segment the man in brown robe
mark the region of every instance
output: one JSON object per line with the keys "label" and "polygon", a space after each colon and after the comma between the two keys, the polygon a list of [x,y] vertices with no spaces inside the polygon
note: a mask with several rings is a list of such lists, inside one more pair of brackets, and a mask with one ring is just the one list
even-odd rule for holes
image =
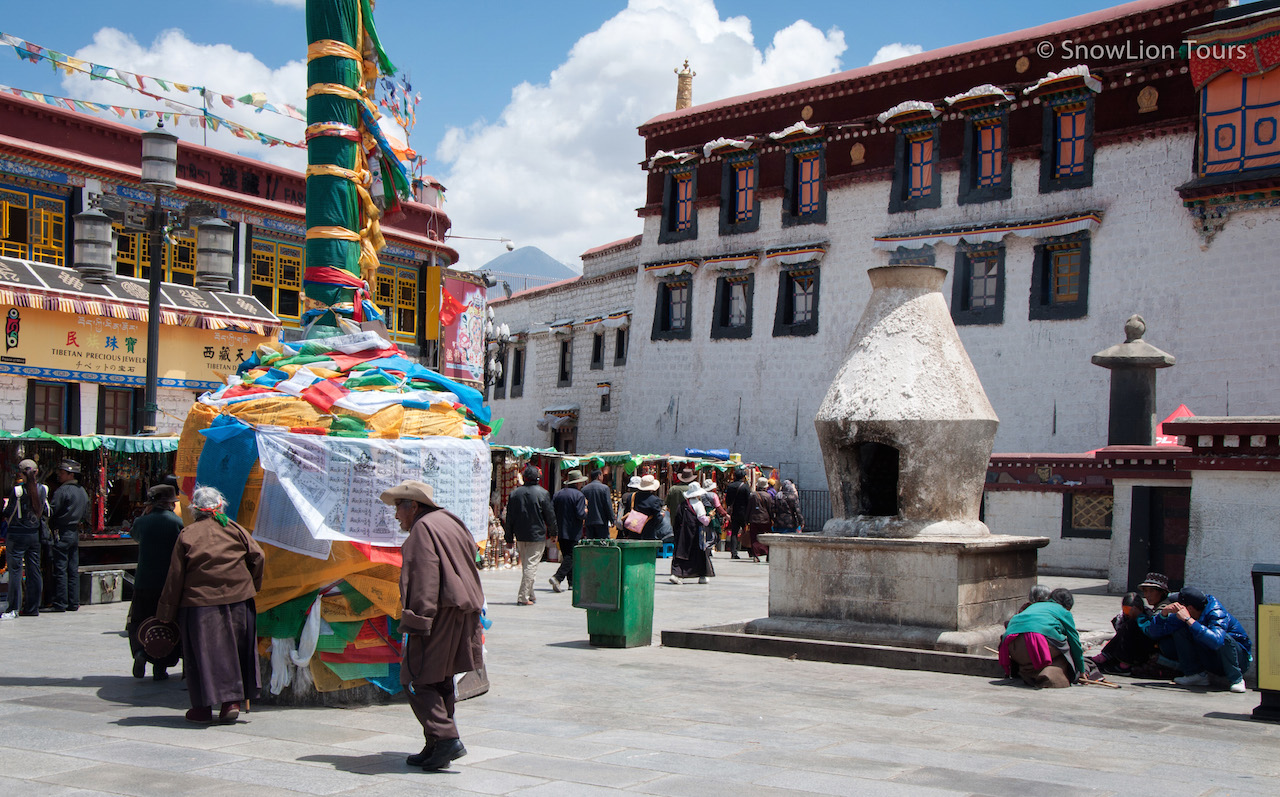
{"label": "man in brown robe", "polygon": [[425,745],[421,752],[406,759],[409,764],[432,772],[467,754],[454,721],[455,691],[454,675],[478,669],[482,663],[482,635],[480,616],[484,598],[476,563],[477,544],[461,520],[435,503],[431,486],[419,481],[407,480],[381,494],[381,501],[394,507],[402,529],[410,532],[401,549],[403,561],[400,582],[403,607],[400,628],[405,633],[400,677],[411,706],[424,731]]}

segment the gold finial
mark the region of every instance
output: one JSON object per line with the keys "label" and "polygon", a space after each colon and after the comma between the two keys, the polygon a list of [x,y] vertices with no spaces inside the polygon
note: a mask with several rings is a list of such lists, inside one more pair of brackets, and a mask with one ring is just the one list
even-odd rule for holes
{"label": "gold finial", "polygon": [[692,106],[692,79],[697,74],[690,69],[688,60],[685,59],[683,67],[679,69],[673,70],[678,78],[677,86],[676,111]]}

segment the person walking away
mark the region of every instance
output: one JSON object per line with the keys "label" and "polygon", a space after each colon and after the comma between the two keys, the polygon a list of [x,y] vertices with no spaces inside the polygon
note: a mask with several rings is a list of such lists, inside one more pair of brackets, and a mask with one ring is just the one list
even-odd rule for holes
{"label": "person walking away", "polygon": [[739,548],[740,536],[747,527],[750,498],[752,491],[746,482],[744,469],[738,468],[733,472],[732,481],[725,491],[725,502],[728,506],[729,520],[729,532],[726,544],[732,559],[741,559],[738,552]]}
{"label": "person walking away", "polygon": [[553,503],[557,524],[557,540],[561,557],[560,564],[556,572],[549,580],[553,591],[558,593],[572,587],[573,579],[573,549],[582,538],[583,522],[587,515],[586,498],[577,486],[588,481],[579,470],[574,469],[567,472],[563,482],[564,486],[554,496]]}
{"label": "person walking away", "polygon": [[1178,600],[1161,608],[1152,619],[1153,633],[1172,638],[1177,655],[1178,667],[1185,674],[1172,680],[1183,686],[1210,686],[1210,675],[1220,677],[1232,693],[1243,693],[1247,690],[1242,677],[1252,661],[1251,640],[1242,625],[1215,598],[1194,587],[1183,587],[1178,593]]}
{"label": "person walking away", "polygon": [[772,532],[775,500],[768,494],[768,479],[758,478],[756,484],[756,490],[750,494],[747,521],[747,526],[742,533],[742,545],[750,554],[753,562],[759,562],[762,555],[767,557],[768,551],[767,547],[759,541],[759,535]]}
{"label": "person walking away", "polygon": [[784,480],[774,502],[773,525],[772,529],[773,533],[799,533],[803,527],[803,516],[800,508],[797,487],[789,480]]}
{"label": "person walking away", "polygon": [[692,466],[686,466],[677,473],[677,482],[668,489],[665,499],[665,506],[674,526],[676,515],[683,499],[684,494],[696,481],[696,476]]}
{"label": "person walking away", "polygon": [[584,525],[584,539],[609,539],[609,528],[616,523],[611,491],[608,485],[604,482],[605,474],[601,468],[590,471],[588,484],[581,489],[587,503],[587,514]]}
{"label": "person walking away", "polygon": [[708,578],[714,575],[705,528],[710,522],[710,517],[705,510],[702,499],[706,492],[696,481],[684,493],[684,498],[674,517],[674,540],[670,579],[673,584],[681,584],[683,578],[697,578],[699,584],[706,584]]}
{"label": "person walking away", "polygon": [[521,565],[521,579],[517,594],[517,605],[530,605],[536,602],[533,590],[537,567],[546,548],[547,531],[557,528],[551,496],[548,491],[540,485],[541,470],[533,465],[527,465],[522,474],[523,484],[511,493],[506,508],[506,525],[505,540],[508,545],[515,544]]}
{"label": "person walking away", "polygon": [[57,473],[59,483],[50,501],[49,523],[53,539],[52,556],[54,587],[50,612],[78,611],[79,606],[79,576],[78,553],[80,529],[88,517],[89,500],[86,492],[76,478],[81,472],[81,464],[69,459],[65,459],[60,462]]}
{"label": "person walking away", "polygon": [[155,659],[146,653],[138,636],[139,628],[144,621],[156,615],[159,599],[166,583],[173,550],[184,524],[176,512],[178,493],[171,485],[161,483],[151,487],[148,492],[149,505],[144,514],[135,521],[130,531],[131,537],[138,542],[138,558],[134,581],[133,594],[126,626],[133,662],[132,674],[134,678],[144,678],[147,663],[152,663],[154,681],[168,679],[167,669],[176,666],[182,652],[177,646],[165,657]]}
{"label": "person walking away", "polygon": [[641,478],[637,486],[637,492],[634,501],[634,510],[649,517],[642,529],[639,538],[647,540],[658,540],[665,509],[662,500],[656,495],[660,485],[656,477],[649,473]]}
{"label": "person walking away", "polygon": [[410,479],[380,494],[381,501],[394,507],[397,520],[408,536],[401,548],[403,562],[399,581],[403,605],[400,626],[403,641],[400,677],[413,712],[423,729],[425,744],[421,752],[407,757],[405,763],[435,772],[467,754],[454,719],[456,696],[454,675],[479,669],[483,665],[481,615],[484,605],[484,595],[476,562],[477,544],[461,519],[434,502],[432,486]]}
{"label": "person walking away", "polygon": [[727,514],[719,495],[719,488],[713,478],[708,478],[701,483],[704,494],[701,499],[711,519],[706,531],[710,542],[709,556],[713,555],[714,551],[718,549],[727,520]]}
{"label": "person walking away", "polygon": [[625,528],[625,518],[634,508],[635,500],[639,494],[638,489],[641,479],[639,475],[630,477],[627,487],[627,491],[621,496],[616,519],[617,537],[621,539],[640,539],[640,532],[631,532]]}
{"label": "person walking away", "polygon": [[163,591],[157,605],[156,618],[163,622],[178,622],[184,665],[184,675],[192,708],[184,715],[190,723],[213,723],[212,707],[219,704],[218,722],[235,723],[244,700],[257,698],[261,685],[257,649],[255,596],[261,587],[264,567],[263,551],[247,530],[227,517],[224,496],[214,487],[195,487],[190,505],[194,522],[182,529],[174,546]]}
{"label": "person walking away", "polygon": [[6,537],[6,562],[8,577],[7,608],[2,617],[38,616],[42,598],[43,578],[41,571],[41,535],[49,516],[47,488],[39,482],[37,465],[33,460],[23,459],[18,466],[23,479],[6,501],[2,515],[8,526]]}

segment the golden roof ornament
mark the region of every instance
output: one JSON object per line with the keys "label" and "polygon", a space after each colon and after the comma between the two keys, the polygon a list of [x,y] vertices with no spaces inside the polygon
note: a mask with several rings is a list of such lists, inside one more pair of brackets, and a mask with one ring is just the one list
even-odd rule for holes
{"label": "golden roof ornament", "polygon": [[697,74],[690,69],[688,60],[686,58],[681,69],[673,70],[678,77],[676,103],[676,110],[684,109],[692,106],[692,79]]}

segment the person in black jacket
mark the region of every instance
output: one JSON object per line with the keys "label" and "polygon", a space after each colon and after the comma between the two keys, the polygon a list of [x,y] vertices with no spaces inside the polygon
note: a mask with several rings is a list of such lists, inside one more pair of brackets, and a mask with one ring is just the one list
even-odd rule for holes
{"label": "person in black jacket", "polygon": [[749,503],[752,492],[745,480],[745,473],[742,467],[734,470],[731,483],[725,490],[725,501],[729,517],[729,525],[730,531],[726,543],[732,559],[741,559],[738,552],[739,546],[739,535],[747,527]]}
{"label": "person in black jacket", "polygon": [[506,524],[505,540],[508,545],[515,545],[521,562],[522,576],[517,596],[517,605],[529,605],[537,602],[532,590],[537,568],[545,550],[547,531],[556,527],[556,522],[551,496],[547,490],[540,486],[541,470],[530,464],[522,471],[523,484],[512,493],[508,501],[505,514]]}
{"label": "person in black jacket", "polygon": [[69,459],[65,459],[59,464],[57,474],[59,484],[50,501],[50,513],[49,522],[53,539],[52,559],[53,565],[54,587],[51,612],[77,611],[79,607],[79,581],[78,550],[80,526],[88,518],[89,500],[86,492],[76,479],[81,472],[81,464]]}
{"label": "person in black jacket", "polygon": [[617,521],[614,511],[611,491],[604,481],[604,470],[596,469],[589,472],[590,482],[581,489],[587,501],[587,514],[584,524],[584,539],[609,539],[609,530]]}

